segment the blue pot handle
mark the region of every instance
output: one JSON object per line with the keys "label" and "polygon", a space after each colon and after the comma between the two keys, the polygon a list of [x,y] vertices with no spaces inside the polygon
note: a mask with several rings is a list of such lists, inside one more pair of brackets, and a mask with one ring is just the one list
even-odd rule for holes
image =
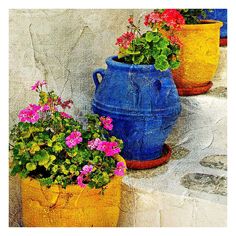
{"label": "blue pot handle", "polygon": [[155,83],[156,89],[159,91],[160,97],[165,98],[168,94],[170,90],[171,88],[172,90],[173,84],[172,79],[168,78],[164,78],[166,77],[162,78],[161,80],[157,80]]}
{"label": "blue pot handle", "polygon": [[103,79],[105,75],[105,70],[101,68],[96,69],[93,73],[93,80],[96,87],[96,91],[98,87],[99,87],[100,83],[98,79],[98,76],[96,75],[100,74],[102,78]]}

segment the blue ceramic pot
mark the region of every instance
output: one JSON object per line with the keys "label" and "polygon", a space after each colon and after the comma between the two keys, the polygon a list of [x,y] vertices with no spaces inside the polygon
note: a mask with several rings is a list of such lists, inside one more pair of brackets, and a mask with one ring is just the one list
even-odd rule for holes
{"label": "blue ceramic pot", "polygon": [[210,12],[206,11],[207,15],[207,19],[209,19],[221,21],[223,22],[223,26],[221,28],[220,33],[220,37],[223,38],[227,38],[227,9],[211,9],[214,11]]}
{"label": "blue ceramic pot", "polygon": [[[92,104],[93,111],[101,116],[110,116],[113,120],[114,127],[112,134],[124,141],[124,148],[121,154],[126,160],[135,160],[142,161],[153,160],[162,156],[164,143],[172,129],[181,111],[181,107],[178,94],[170,70],[162,72],[156,70],[153,65],[137,65],[121,63],[117,61],[117,57],[113,56],[106,59],[107,69],[98,69],[93,72],[93,79],[96,86],[96,90]],[[101,84],[98,79],[98,73],[102,76]]]}

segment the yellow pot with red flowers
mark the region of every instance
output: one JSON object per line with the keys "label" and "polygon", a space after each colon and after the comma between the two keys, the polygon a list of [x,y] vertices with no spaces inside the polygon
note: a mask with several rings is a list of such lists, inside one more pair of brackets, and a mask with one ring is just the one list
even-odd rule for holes
{"label": "yellow pot with red flowers", "polygon": [[222,22],[211,20],[201,20],[199,24],[186,24],[182,26],[181,30],[174,31],[174,35],[178,37],[182,44],[179,57],[181,62],[180,67],[172,71],[174,80],[176,84],[178,91],[180,95],[193,95],[205,93],[211,88],[212,84],[212,80],[215,74],[218,67],[220,53],[219,48],[220,28],[223,24]]}
{"label": "yellow pot with red flowers", "polygon": [[164,10],[157,10],[145,16],[145,25],[150,26],[154,29],[159,29],[165,37],[169,39],[173,43],[179,44],[180,48],[180,52],[177,54],[180,62],[180,66],[172,70],[173,78],[175,82],[179,95],[195,95],[205,93],[212,87],[212,81],[217,69],[219,61],[219,48],[220,28],[223,24],[222,22],[211,20],[200,20],[204,17],[205,11],[202,9],[168,9]]}
{"label": "yellow pot with red flowers", "polygon": [[98,226],[109,227],[116,226],[118,221],[119,215],[122,177],[125,173],[126,165],[124,160],[119,154],[122,148],[122,141],[113,136],[109,133],[113,128],[112,119],[109,117],[101,117],[91,114],[75,119],[67,113],[66,109],[70,108],[72,104],[72,100],[64,101],[52,91],[48,92],[44,91],[44,87],[47,85],[46,81],[38,81],[31,89],[39,93],[39,102],[36,104],[31,104],[19,112],[19,121],[14,127],[11,132],[11,139],[13,150],[13,156],[11,160],[11,174],[14,175],[18,174],[22,178],[21,183],[22,207],[22,216],[23,226],[28,227],[93,227]]}

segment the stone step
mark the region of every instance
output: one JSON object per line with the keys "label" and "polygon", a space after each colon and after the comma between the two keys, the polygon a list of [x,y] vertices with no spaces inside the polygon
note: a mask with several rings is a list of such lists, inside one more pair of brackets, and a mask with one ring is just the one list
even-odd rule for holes
{"label": "stone step", "polygon": [[214,85],[207,94],[188,97],[181,97],[182,111],[177,123],[167,141],[171,146],[173,150],[172,157],[168,164],[153,169],[137,171],[133,170],[128,170],[127,176],[123,179],[121,211],[119,226],[158,226],[162,227],[205,226],[211,227],[226,226],[227,210],[227,155],[227,139],[226,135],[227,113],[226,109],[227,101],[227,63],[226,59],[227,55],[227,48],[222,46],[219,66],[213,81]]}

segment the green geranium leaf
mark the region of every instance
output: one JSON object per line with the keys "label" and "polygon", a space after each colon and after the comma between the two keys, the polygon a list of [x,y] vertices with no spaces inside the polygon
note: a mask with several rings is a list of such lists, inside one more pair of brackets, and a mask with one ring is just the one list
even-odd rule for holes
{"label": "green geranium leaf", "polygon": [[137,56],[133,57],[133,60],[134,64],[141,64],[144,59],[144,55],[140,55],[142,56]]}
{"label": "green geranium leaf", "polygon": [[159,48],[163,48],[162,49],[167,47],[169,45],[169,41],[165,38],[161,38],[158,42],[157,44]]}
{"label": "green geranium leaf", "polygon": [[58,143],[54,144],[52,150],[56,153],[58,153],[62,151],[63,149],[63,147],[61,143],[57,142]]}
{"label": "green geranium leaf", "polygon": [[160,39],[160,37],[156,35],[157,36],[154,36],[152,41],[155,43],[157,43]]}
{"label": "green geranium leaf", "polygon": [[52,172],[55,173],[56,173],[58,169],[58,165],[54,165],[52,168]]}
{"label": "green geranium leaf", "polygon": [[169,62],[171,69],[177,69],[180,65],[180,61],[171,61]]}
{"label": "green geranium leaf", "polygon": [[69,172],[73,174],[74,173],[77,171],[77,166],[73,164],[71,166],[70,164],[69,171]]}
{"label": "green geranium leaf", "polygon": [[164,71],[168,69],[169,68],[169,64],[167,60],[156,60],[154,65],[157,70]]}
{"label": "green geranium leaf", "polygon": [[164,48],[163,50],[162,48],[161,54],[167,56],[169,56],[172,52],[173,51],[169,48]]}
{"label": "green geranium leaf", "polygon": [[49,162],[50,158],[50,157],[47,151],[45,150],[40,150],[33,158],[33,160],[38,162],[38,165],[43,166],[47,164]]}
{"label": "green geranium leaf", "polygon": [[53,181],[53,178],[52,180],[49,176],[48,178],[43,178],[39,179],[41,185],[48,186],[52,185]]}
{"label": "green geranium leaf", "polygon": [[154,37],[152,32],[147,32],[145,36],[145,38],[147,42],[151,42],[152,41]]}
{"label": "green geranium leaf", "polygon": [[49,139],[48,141],[47,139],[47,146],[52,147],[53,143],[53,141]]}
{"label": "green geranium leaf", "polygon": [[40,146],[36,143],[32,143],[32,145],[29,151],[31,154],[35,154],[36,151],[37,153],[40,149]]}
{"label": "green geranium leaf", "polygon": [[11,175],[15,176],[17,173],[21,171],[21,166],[20,165],[16,165],[11,169],[11,173],[10,171]]}
{"label": "green geranium leaf", "polygon": [[65,165],[61,165],[61,172],[65,175],[66,175],[70,172],[66,169]]}
{"label": "green geranium leaf", "polygon": [[26,168],[28,171],[32,171],[36,169],[36,165],[33,163],[28,163],[26,164]]}

